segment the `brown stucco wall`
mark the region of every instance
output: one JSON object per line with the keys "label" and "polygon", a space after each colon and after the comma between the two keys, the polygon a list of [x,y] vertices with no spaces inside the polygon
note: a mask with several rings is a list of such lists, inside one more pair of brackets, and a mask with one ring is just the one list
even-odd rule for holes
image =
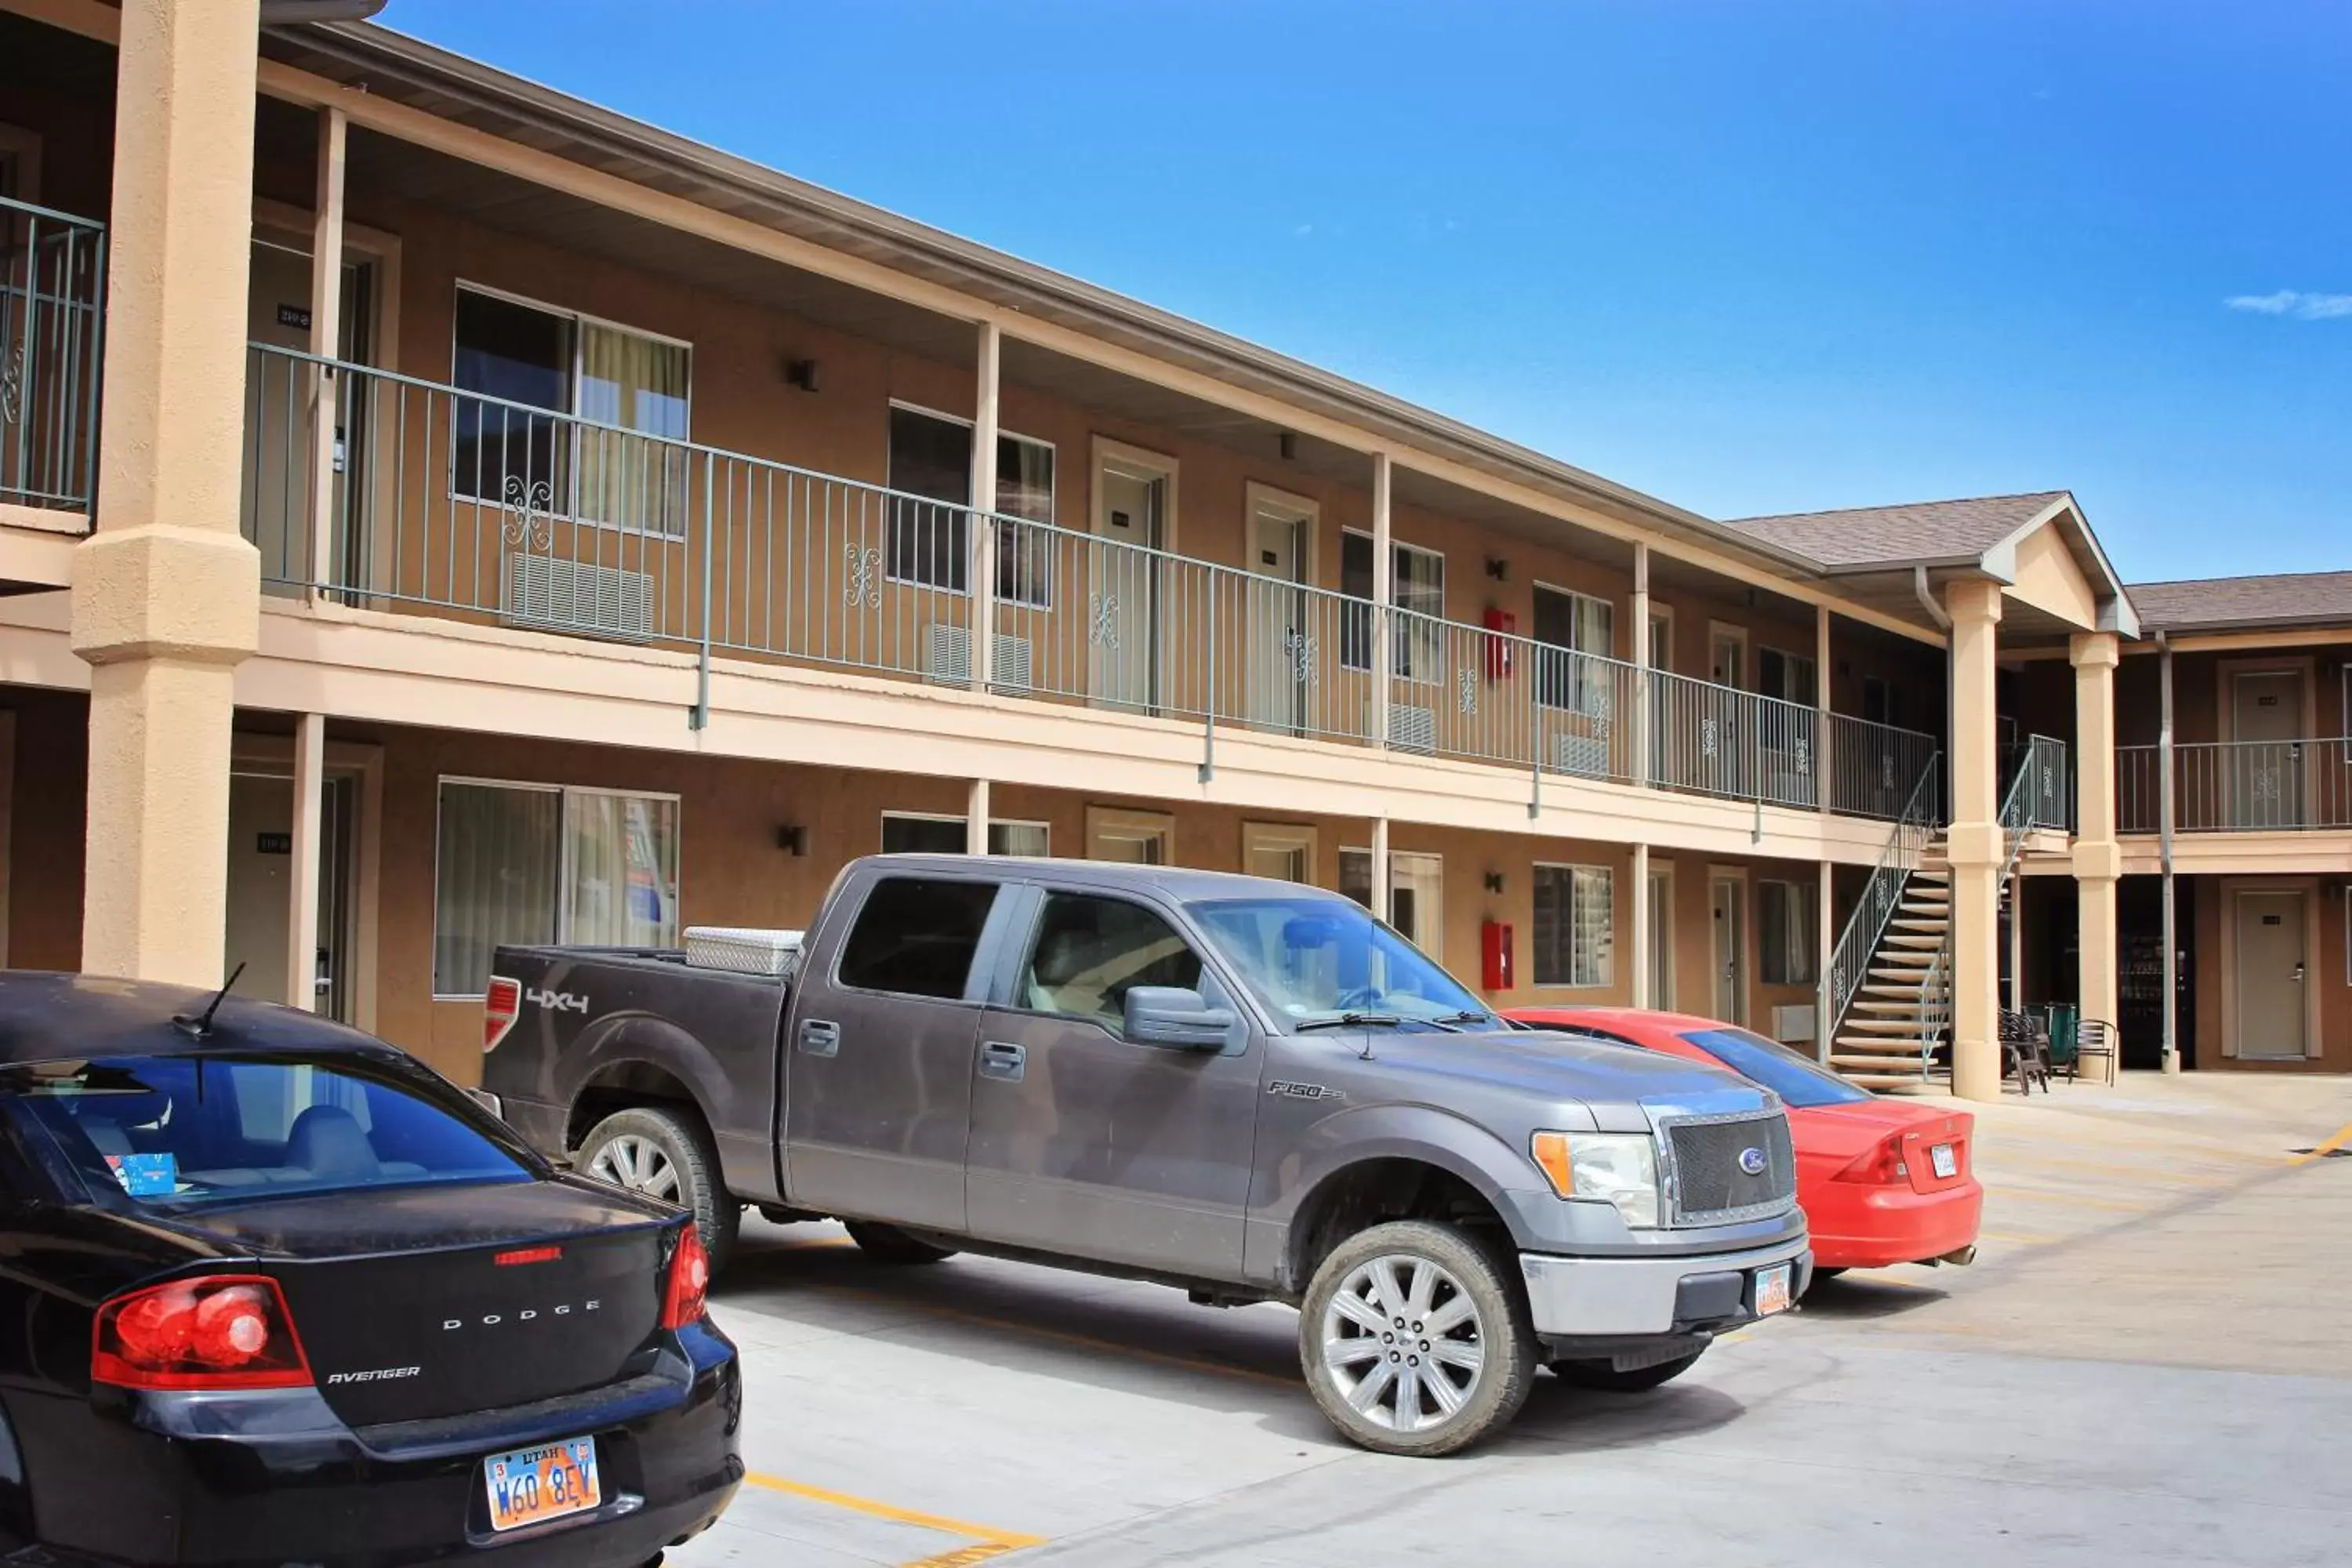
{"label": "brown stucco wall", "polygon": [[0,689],[0,704],[14,715],[14,772],[6,846],[8,912],[6,965],[16,968],[73,970],[80,965],[88,754],[88,700],[79,694],[10,686]]}
{"label": "brown stucco wall", "polygon": [[[2342,877],[2315,879],[2198,879],[2191,963],[2196,965],[2198,1069],[2258,1072],[2352,1072],[2352,984],[2347,984],[2347,896]],[[2224,984],[2225,969],[2231,964],[2229,913],[2235,889],[2276,886],[2282,889],[2308,885],[2315,889],[2307,909],[2311,965],[2307,982],[2318,990],[2321,1054],[2303,1062],[2248,1060],[2224,1054],[2222,1043],[2235,1030]]]}

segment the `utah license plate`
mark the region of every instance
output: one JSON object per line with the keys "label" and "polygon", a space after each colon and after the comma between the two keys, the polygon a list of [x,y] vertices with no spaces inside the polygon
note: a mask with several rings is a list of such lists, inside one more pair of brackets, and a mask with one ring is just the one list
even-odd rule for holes
{"label": "utah license plate", "polygon": [[1786,1311],[1791,1305],[1793,1263],[1784,1263],[1758,1270],[1756,1277],[1756,1310],[1758,1317],[1765,1317]]}
{"label": "utah license plate", "polygon": [[602,1500],[593,1438],[582,1438],[490,1456],[484,1462],[484,1473],[493,1531],[504,1531],[598,1508]]}
{"label": "utah license plate", "polygon": [[1935,1175],[1940,1179],[1949,1179],[1957,1176],[1957,1159],[1955,1148],[1948,1143],[1931,1146],[1930,1152],[1931,1164]]}

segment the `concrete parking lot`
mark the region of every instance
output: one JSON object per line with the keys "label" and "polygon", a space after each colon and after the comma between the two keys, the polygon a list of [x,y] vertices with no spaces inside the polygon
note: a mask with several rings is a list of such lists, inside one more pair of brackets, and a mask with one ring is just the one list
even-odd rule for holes
{"label": "concrete parking lot", "polygon": [[1990,1191],[1982,1257],[1974,1268],[1861,1272],[1818,1287],[1799,1314],[1732,1335],[1680,1381],[1647,1396],[1586,1394],[1543,1378],[1509,1438],[1454,1460],[1413,1461],[1366,1456],[1329,1433],[1299,1384],[1289,1310],[1196,1309],[1173,1291],[977,1258],[901,1271],[870,1266],[831,1227],[750,1226],[716,1309],[747,1358],[746,1458],[755,1476],[719,1529],[671,1556],[686,1568],[721,1564],[1278,1564],[1640,1561],[1737,1563],[2340,1563],[2352,1548],[2352,1079],[2131,1077],[2115,1089],[2079,1084],[1979,1110],[1979,1169]]}

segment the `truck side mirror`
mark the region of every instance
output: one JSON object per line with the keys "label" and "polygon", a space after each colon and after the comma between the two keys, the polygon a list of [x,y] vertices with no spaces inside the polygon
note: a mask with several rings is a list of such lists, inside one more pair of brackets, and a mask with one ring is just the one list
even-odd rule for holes
{"label": "truck side mirror", "polygon": [[1126,991],[1123,1005],[1123,1033],[1133,1043],[1188,1050],[1222,1050],[1236,1019],[1230,1008],[1211,1008],[1199,990],[1174,987],[1136,986]]}

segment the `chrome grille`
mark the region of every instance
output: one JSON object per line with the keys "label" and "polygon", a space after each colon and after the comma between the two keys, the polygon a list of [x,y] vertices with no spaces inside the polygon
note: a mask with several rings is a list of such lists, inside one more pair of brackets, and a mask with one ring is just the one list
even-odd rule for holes
{"label": "chrome grille", "polygon": [[[1784,1212],[1794,1201],[1796,1180],[1793,1151],[1786,1115],[1774,1112],[1676,1120],[1664,1124],[1672,1166],[1672,1224],[1692,1226],[1728,1223]],[[1753,1174],[1742,1167],[1743,1153],[1751,1149],[1760,1152],[1764,1168]]]}

